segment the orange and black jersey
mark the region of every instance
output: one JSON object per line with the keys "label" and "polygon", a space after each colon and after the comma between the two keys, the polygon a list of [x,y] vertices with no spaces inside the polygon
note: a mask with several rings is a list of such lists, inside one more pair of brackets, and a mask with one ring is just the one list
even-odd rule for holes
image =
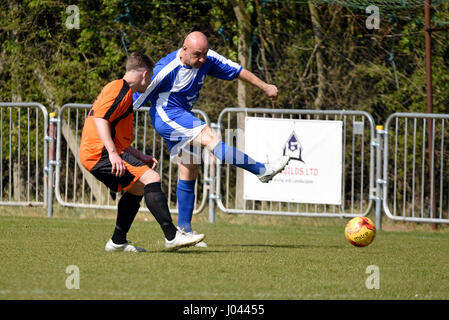
{"label": "orange and black jersey", "polygon": [[118,153],[122,154],[125,149],[131,145],[133,138],[133,115],[132,92],[130,87],[124,79],[115,80],[107,84],[96,99],[86,118],[82,134],[80,149],[80,161],[87,170],[91,170],[101,158],[103,150],[105,147],[99,136],[94,122],[94,118],[102,118],[110,122],[111,128],[111,134]]}

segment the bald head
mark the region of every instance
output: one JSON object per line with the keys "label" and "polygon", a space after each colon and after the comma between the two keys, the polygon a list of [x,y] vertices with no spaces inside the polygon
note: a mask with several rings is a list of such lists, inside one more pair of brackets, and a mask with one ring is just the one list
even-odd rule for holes
{"label": "bald head", "polygon": [[206,61],[208,48],[208,41],[206,36],[202,32],[196,31],[187,35],[182,46],[180,56],[181,61],[187,66],[195,68],[200,68],[202,64]]}
{"label": "bald head", "polygon": [[203,33],[198,31],[194,31],[194,32],[189,33],[185,39],[183,45],[189,46],[193,46],[197,47],[206,48],[208,47],[208,42],[207,38]]}

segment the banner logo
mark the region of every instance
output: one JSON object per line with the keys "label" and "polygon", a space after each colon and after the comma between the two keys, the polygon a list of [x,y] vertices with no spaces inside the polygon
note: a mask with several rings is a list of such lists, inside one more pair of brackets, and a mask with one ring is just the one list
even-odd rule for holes
{"label": "banner logo", "polygon": [[305,163],[302,159],[302,147],[297,136],[296,135],[294,131],[292,133],[285,144],[283,151],[283,155],[289,155],[291,159],[300,161],[304,163]]}

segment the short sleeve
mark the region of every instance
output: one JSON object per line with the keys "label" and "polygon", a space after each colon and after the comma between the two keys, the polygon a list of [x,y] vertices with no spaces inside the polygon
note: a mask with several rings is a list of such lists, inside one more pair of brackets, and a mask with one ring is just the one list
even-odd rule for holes
{"label": "short sleeve", "polygon": [[207,74],[223,80],[227,80],[229,81],[234,79],[238,77],[242,69],[242,66],[235,62],[231,60],[226,58],[212,50],[208,50],[208,59],[210,64],[210,68]]}

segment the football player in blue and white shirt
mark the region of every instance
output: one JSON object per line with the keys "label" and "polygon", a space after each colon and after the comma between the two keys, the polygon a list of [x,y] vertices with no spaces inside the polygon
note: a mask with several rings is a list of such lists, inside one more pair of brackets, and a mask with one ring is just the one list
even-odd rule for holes
{"label": "football player in blue and white shirt", "polygon": [[[194,116],[191,110],[198,99],[202,86],[207,75],[228,81],[238,78],[247,82],[263,90],[268,98],[276,99],[278,94],[276,86],[266,83],[238,64],[209,49],[207,38],[203,33],[197,31],[189,34],[186,38],[181,48],[169,54],[157,62],[153,71],[153,77],[151,83],[143,94],[134,94],[134,108],[139,108],[150,101],[150,116],[155,130],[161,135],[168,145],[170,152],[171,158],[178,157],[179,180],[177,186],[178,210],[178,228],[187,232],[193,232],[191,222],[195,199],[194,188],[198,172],[198,161],[193,160],[190,155],[197,153],[191,143],[199,144],[209,150],[217,158],[224,163],[232,164],[249,171],[258,176],[262,182],[268,182],[285,167],[289,160],[289,156],[284,156],[271,163],[263,164],[252,159],[244,153],[223,142],[218,134],[202,121]],[[197,246],[206,246],[204,241]]]}

